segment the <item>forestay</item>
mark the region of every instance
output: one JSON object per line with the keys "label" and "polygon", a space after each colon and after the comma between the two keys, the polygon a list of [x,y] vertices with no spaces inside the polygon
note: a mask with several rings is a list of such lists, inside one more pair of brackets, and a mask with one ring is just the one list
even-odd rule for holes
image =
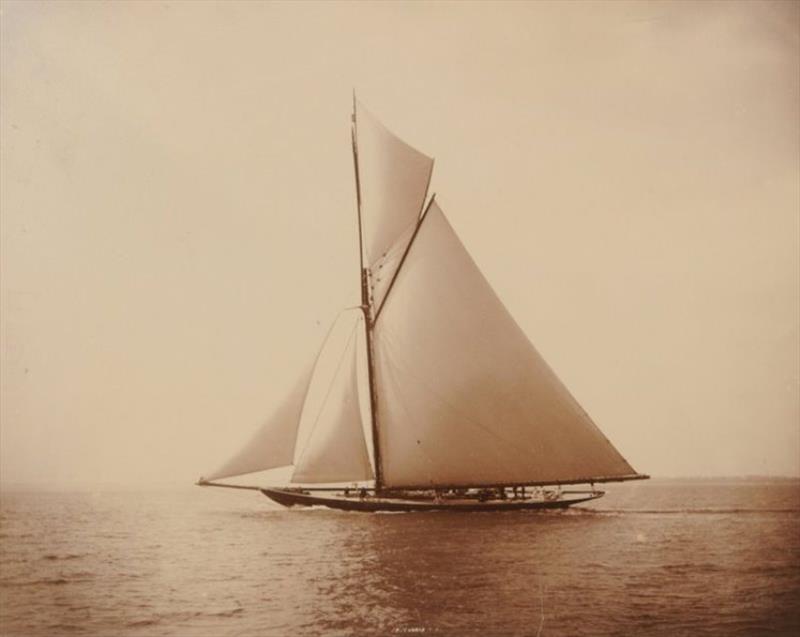
{"label": "forestay", "polygon": [[630,476],[636,472],[607,440],[538,353],[495,294],[455,234],[438,205],[431,204],[374,329],[380,443],[385,487],[414,487],[537,483],[550,483]]}

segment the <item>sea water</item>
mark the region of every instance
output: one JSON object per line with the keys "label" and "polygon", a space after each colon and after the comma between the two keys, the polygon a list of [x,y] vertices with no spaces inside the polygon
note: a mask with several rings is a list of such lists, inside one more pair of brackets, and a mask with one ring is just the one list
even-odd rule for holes
{"label": "sea water", "polygon": [[256,492],[192,488],[176,490],[55,492],[3,491],[0,497],[0,634],[4,636],[99,635],[105,636],[346,635],[635,635],[800,635],[800,482],[793,480],[656,480],[609,486],[605,499],[564,512],[366,514],[281,508]]}

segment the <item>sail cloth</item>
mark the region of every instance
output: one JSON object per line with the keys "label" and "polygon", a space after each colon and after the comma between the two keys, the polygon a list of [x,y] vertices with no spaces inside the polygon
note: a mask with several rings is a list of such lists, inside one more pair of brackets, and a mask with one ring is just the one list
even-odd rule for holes
{"label": "sail cloth", "polygon": [[495,294],[452,229],[435,201],[429,208],[375,327],[375,369],[377,384],[380,446],[385,487],[415,487],[566,482],[599,478],[630,476],[636,472],[607,440],[543,360]]}
{"label": "sail cloth", "polygon": [[370,480],[374,477],[366,445],[358,390],[356,337],[364,338],[363,320],[357,323],[351,332],[326,396],[303,449],[298,450],[292,482],[297,483],[328,483]]}
{"label": "sail cloth", "polygon": [[240,451],[214,472],[205,478],[209,480],[214,480],[291,465],[293,460],[296,437],[306,396],[316,362],[312,361],[300,375],[293,388]]}
{"label": "sail cloth", "polygon": [[[358,102],[356,116],[356,142],[358,159],[359,183],[365,250],[372,284],[373,302],[375,308],[380,307],[385,289],[385,284],[393,275],[399,261],[396,254],[392,257],[388,252],[394,245],[394,252],[403,252],[419,217],[427,192],[434,160],[404,142],[387,129]],[[404,239],[399,243],[402,234]]]}

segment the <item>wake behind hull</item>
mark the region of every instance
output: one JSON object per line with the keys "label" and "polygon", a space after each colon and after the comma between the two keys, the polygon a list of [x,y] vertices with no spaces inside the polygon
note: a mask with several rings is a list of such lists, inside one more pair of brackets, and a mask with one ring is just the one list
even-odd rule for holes
{"label": "wake behind hull", "polygon": [[596,499],[602,496],[605,492],[576,492],[557,499],[513,499],[515,498],[482,500],[467,497],[459,499],[414,498],[386,497],[369,494],[362,497],[337,493],[321,495],[299,490],[268,488],[263,488],[259,490],[267,497],[284,506],[324,506],[332,509],[363,512],[399,512],[448,511],[471,512],[564,509],[572,505]]}

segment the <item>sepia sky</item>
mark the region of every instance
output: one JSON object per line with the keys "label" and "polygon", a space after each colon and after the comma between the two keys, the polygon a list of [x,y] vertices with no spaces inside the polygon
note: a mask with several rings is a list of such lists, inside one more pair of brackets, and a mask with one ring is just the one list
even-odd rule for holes
{"label": "sepia sky", "polygon": [[800,4],[787,2],[513,3],[152,3],[2,3],[1,189],[2,391],[0,406],[0,481],[38,483],[188,483],[226,458],[278,400],[340,309],[359,301],[355,199],[349,125],[352,90],[389,128],[436,160],[431,188],[457,232],[525,332],[611,441],[638,471],[662,476],[800,474]]}

